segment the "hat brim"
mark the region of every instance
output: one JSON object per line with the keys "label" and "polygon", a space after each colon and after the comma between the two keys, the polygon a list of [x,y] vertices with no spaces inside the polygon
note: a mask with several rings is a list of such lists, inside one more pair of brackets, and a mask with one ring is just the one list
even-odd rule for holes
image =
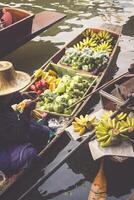
{"label": "hat brim", "polygon": [[12,86],[11,84],[10,87],[6,88],[5,87],[2,91],[0,88],[0,96],[4,96],[18,91],[24,88],[30,83],[31,79],[30,75],[24,72],[20,71],[16,71],[15,82]]}

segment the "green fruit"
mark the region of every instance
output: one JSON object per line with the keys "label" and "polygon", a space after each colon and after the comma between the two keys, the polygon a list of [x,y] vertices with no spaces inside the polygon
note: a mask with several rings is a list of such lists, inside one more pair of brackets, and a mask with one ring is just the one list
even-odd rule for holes
{"label": "green fruit", "polygon": [[73,110],[69,109],[65,108],[64,110],[64,114],[71,115],[72,111]]}
{"label": "green fruit", "polygon": [[97,135],[97,138],[98,142],[102,142],[108,140],[109,136],[110,135],[103,135],[105,136],[100,136],[98,137]]}
{"label": "green fruit", "polygon": [[68,106],[70,106],[76,102],[78,100],[74,98],[75,99],[69,99],[68,102]]}
{"label": "green fruit", "polygon": [[110,136],[106,141],[100,142],[100,146],[104,148],[105,147],[107,147],[111,145],[112,136]]}
{"label": "green fruit", "polygon": [[60,83],[56,89],[55,92],[61,94],[65,92],[66,91],[66,87],[64,83]]}
{"label": "green fruit", "polygon": [[55,103],[53,107],[54,111],[58,113],[63,113],[64,110],[64,106],[62,104],[56,103]]}

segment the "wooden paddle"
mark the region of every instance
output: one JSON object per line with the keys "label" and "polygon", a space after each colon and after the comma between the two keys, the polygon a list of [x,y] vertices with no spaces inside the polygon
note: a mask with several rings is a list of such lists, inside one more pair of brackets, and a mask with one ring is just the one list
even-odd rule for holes
{"label": "wooden paddle", "polygon": [[127,72],[122,74],[116,78],[112,80],[111,80],[100,87],[88,94],[82,98],[78,101],[73,104],[66,109],[71,109],[72,108],[78,104],[82,102],[90,96],[97,93],[98,92],[109,85],[110,84],[111,84],[120,78],[121,78],[130,74],[130,73],[134,75],[134,64],[131,64],[130,67],[129,67]]}
{"label": "wooden paddle", "polygon": [[107,183],[104,171],[104,161],[102,158],[99,170],[91,186],[91,189],[88,196],[88,200],[106,200],[107,187]]}

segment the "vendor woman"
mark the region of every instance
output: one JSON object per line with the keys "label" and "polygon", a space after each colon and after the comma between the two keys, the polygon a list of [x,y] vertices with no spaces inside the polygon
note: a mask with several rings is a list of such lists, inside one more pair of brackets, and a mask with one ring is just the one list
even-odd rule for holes
{"label": "vendor woman", "polygon": [[5,61],[0,61],[0,170],[6,173],[16,171],[22,168],[28,168],[32,160],[38,159],[37,153],[37,149],[39,150],[42,146],[47,144],[49,137],[49,128],[46,126],[41,126],[37,124],[31,122],[31,115],[30,117],[31,112],[35,107],[35,102],[28,102],[25,107],[23,112],[18,116],[11,106],[13,104],[18,103],[23,99],[18,91],[25,87],[30,81],[30,76],[23,72],[19,71],[15,71],[14,67],[13,67],[12,63]]}

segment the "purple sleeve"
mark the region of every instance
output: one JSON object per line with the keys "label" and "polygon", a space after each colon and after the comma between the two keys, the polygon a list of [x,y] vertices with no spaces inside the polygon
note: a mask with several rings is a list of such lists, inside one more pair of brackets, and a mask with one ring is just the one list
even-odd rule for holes
{"label": "purple sleeve", "polygon": [[24,99],[20,92],[15,92],[13,96],[11,102],[10,100],[10,105],[17,104],[24,100]]}
{"label": "purple sleeve", "polygon": [[30,125],[29,126],[29,121],[25,120],[24,116],[20,117],[20,119],[18,119],[17,114],[12,111],[10,111],[5,113],[1,115],[0,116],[0,136],[1,140],[5,141],[6,142],[17,142],[21,143],[27,141],[27,139],[29,131]]}

